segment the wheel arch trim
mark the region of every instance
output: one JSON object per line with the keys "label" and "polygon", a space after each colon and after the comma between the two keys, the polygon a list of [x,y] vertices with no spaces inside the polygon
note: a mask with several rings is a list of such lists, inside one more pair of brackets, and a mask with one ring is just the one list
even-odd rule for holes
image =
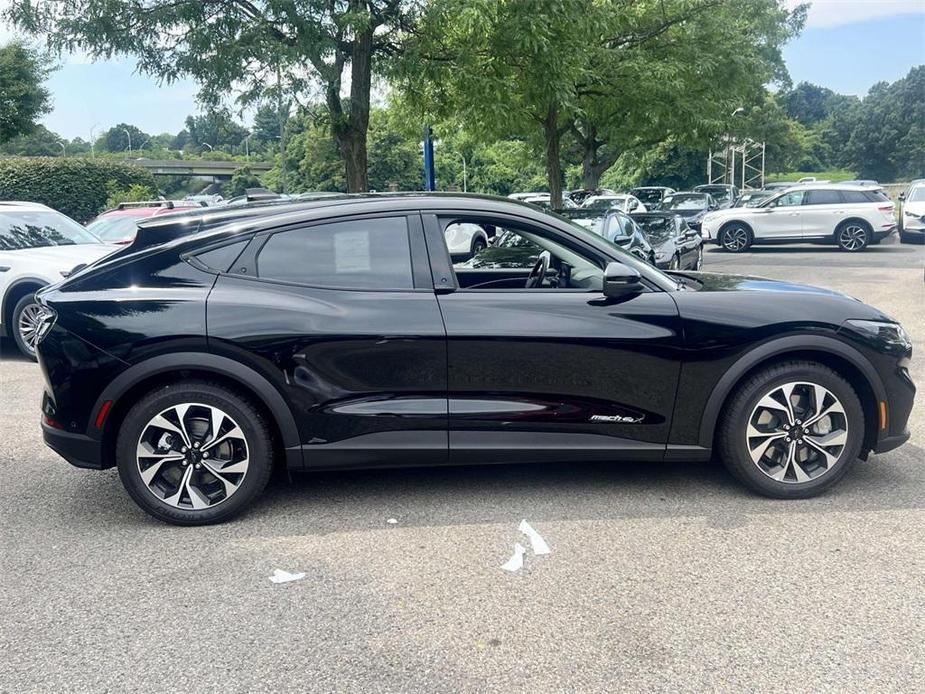
{"label": "wheel arch trim", "polygon": [[886,390],[877,372],[865,357],[855,348],[835,338],[823,336],[793,336],[779,338],[756,347],[742,356],[730,367],[713,388],[704,408],[699,430],[699,445],[709,448],[712,447],[714,435],[722,407],[744,375],[757,366],[776,357],[792,353],[812,351],[831,353],[847,361],[858,370],[867,382],[878,402],[886,400]]}
{"label": "wheel arch trim", "polygon": [[151,357],[128,368],[110,382],[96,400],[91,413],[90,435],[101,440],[108,422],[103,425],[103,431],[93,425],[94,417],[107,400],[117,404],[120,398],[138,384],[154,376],[186,369],[209,372],[234,381],[257,396],[274,419],[281,436],[288,467],[302,468],[301,441],[296,421],[288,404],[277,388],[265,377],[251,367],[226,357],[204,352],[178,352]]}
{"label": "wheel arch trim", "polygon": [[[6,308],[10,298],[16,289],[24,285],[36,285],[41,289],[52,284],[45,278],[41,278],[37,276],[23,276],[15,279],[5,288],[0,307],[0,324],[5,325],[8,318]],[[13,307],[9,307],[11,312]]]}

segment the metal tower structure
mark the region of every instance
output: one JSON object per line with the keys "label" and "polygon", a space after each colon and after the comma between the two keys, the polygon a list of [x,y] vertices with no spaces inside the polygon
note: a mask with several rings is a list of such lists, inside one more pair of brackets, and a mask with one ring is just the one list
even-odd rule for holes
{"label": "metal tower structure", "polygon": [[722,149],[709,151],[707,163],[707,181],[712,184],[734,184],[742,190],[762,188],[764,184],[765,166],[765,143],[748,139],[741,141],[734,141],[729,138],[724,138]]}

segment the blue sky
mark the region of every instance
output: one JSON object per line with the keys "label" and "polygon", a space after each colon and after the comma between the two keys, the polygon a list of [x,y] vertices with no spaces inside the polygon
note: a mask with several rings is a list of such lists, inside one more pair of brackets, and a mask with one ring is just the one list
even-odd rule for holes
{"label": "blue sky", "polygon": [[[905,75],[912,66],[925,63],[925,0],[812,0],[805,32],[784,49],[784,56],[794,83],[806,80],[846,94],[862,95],[879,80],[893,81]],[[63,56],[60,69],[47,82],[54,98],[54,111],[44,119],[45,126],[67,138],[80,137],[88,139],[95,124],[97,133],[119,122],[131,123],[150,133],[175,132],[182,128],[185,116],[198,111],[195,99],[196,85],[188,81],[159,86],[154,79],[136,74],[132,60],[89,63],[84,56]],[[0,25],[0,43],[12,36],[11,29]],[[785,0],[791,6],[799,0]],[[0,11],[6,2],[0,0]]]}

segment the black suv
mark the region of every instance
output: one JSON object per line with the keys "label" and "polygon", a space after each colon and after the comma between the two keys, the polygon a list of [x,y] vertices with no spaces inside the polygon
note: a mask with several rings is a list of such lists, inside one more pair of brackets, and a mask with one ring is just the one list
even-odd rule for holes
{"label": "black suv", "polygon": [[[38,353],[46,381],[42,423],[46,443],[77,467],[118,468],[124,486],[139,505],[158,518],[180,524],[216,523],[240,511],[262,491],[276,460],[294,470],[524,461],[705,460],[715,451],[737,477],[761,494],[790,498],[813,496],[841,478],[855,459],[903,444],[915,390],[907,372],[912,347],[900,325],[874,308],[834,291],[753,278],[695,273],[662,273],[594,233],[528,205],[481,196],[401,195],[344,197],[205,210],[144,221],[134,243],[38,295],[44,309]],[[531,242],[544,251],[520,267],[453,267],[442,232],[456,221],[488,225]]]}

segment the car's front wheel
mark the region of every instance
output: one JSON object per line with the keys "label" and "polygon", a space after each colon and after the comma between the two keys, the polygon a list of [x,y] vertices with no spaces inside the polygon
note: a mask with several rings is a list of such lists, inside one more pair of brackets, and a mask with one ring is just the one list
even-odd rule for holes
{"label": "car's front wheel", "polygon": [[862,407],[852,386],[833,370],[815,362],[791,361],[764,369],[741,384],[724,409],[718,432],[719,453],[725,465],[739,480],[758,493],[775,498],[804,498],[817,495],[841,479],[858,456],[862,445],[865,425]]}
{"label": "car's front wheel", "polygon": [[36,360],[36,346],[38,341],[42,319],[42,309],[36,300],[33,292],[20,298],[15,305],[12,312],[11,331],[15,343],[20,352],[29,359]]}
{"label": "car's front wheel", "polygon": [[181,525],[202,525],[225,521],[242,511],[264,490],[272,469],[272,439],[266,419],[247,399],[222,385],[201,381],[188,381],[164,386],[148,393],[126,414],[117,439],[117,464],[122,483],[135,502],[144,510],[160,520]]}
{"label": "car's front wheel", "polygon": [[475,256],[482,251],[487,247],[487,243],[484,239],[480,237],[476,237],[472,242],[471,246],[470,251],[471,256]]}

